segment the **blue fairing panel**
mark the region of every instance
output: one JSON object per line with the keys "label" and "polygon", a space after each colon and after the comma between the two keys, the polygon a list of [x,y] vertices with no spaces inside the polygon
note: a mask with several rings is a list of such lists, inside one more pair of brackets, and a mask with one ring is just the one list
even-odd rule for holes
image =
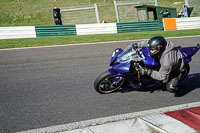
{"label": "blue fairing panel", "polygon": [[115,61],[120,53],[124,52],[123,51],[121,48],[117,48],[117,50],[116,48],[112,55],[110,62],[110,66],[112,66]]}
{"label": "blue fairing panel", "polygon": [[143,61],[145,65],[154,66],[160,65],[156,62],[155,58],[154,58],[149,55],[149,51],[148,48],[143,48],[139,51],[142,51],[143,55],[144,53],[145,59],[141,57],[141,58]]}
{"label": "blue fairing panel", "polygon": [[118,72],[114,70],[111,68],[108,70],[111,74],[116,75],[118,74]]}
{"label": "blue fairing panel", "polygon": [[176,47],[182,54],[185,62],[189,63],[190,61],[191,63],[192,57],[199,49],[198,47],[184,47],[184,48],[180,46]]}
{"label": "blue fairing panel", "polygon": [[131,64],[129,63],[122,63],[118,65],[113,65],[112,67],[113,71],[115,71],[119,73],[126,73],[130,72],[130,68]]}

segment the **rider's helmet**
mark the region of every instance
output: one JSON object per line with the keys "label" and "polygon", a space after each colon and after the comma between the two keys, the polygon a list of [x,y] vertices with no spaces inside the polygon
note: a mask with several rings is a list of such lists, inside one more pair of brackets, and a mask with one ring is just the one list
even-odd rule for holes
{"label": "rider's helmet", "polygon": [[149,50],[149,52],[150,56],[154,57],[159,56],[162,54],[166,47],[167,43],[167,42],[163,36],[155,36],[151,38],[147,43],[147,47]]}

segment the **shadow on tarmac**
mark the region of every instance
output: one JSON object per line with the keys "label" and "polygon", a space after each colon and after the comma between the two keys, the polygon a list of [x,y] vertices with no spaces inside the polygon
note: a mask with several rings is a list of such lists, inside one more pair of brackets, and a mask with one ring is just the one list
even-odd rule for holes
{"label": "shadow on tarmac", "polygon": [[[176,97],[181,97],[187,94],[196,89],[200,89],[200,73],[196,73],[198,74],[191,74],[187,76],[184,80],[180,82],[178,88],[180,89],[173,95]],[[155,85],[150,87],[144,88],[134,88],[129,86],[127,87],[121,88],[118,92],[124,93],[134,91],[148,92],[153,93],[155,91],[166,91],[166,89],[164,85],[159,83]]]}
{"label": "shadow on tarmac", "polygon": [[178,86],[179,90],[175,93],[175,97],[181,97],[196,89],[200,89],[200,73],[196,73],[198,74],[191,74],[186,77],[186,79],[185,79],[179,83],[181,84]]}

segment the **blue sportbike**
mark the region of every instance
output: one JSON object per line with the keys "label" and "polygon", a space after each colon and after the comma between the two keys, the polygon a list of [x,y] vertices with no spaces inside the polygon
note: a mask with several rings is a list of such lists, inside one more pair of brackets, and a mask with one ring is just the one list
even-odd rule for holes
{"label": "blue sportbike", "polygon": [[[118,90],[124,86],[125,85],[136,86],[140,88],[151,86],[156,84],[156,80],[155,80],[148,76],[142,76],[138,70],[139,66],[150,68],[155,70],[159,70],[160,66],[157,60],[149,55],[148,50],[148,48],[136,49],[134,48],[133,44],[129,44],[126,49],[117,48],[113,53],[111,58],[110,63],[111,68],[104,72],[98,76],[94,83],[94,87],[96,91],[102,94],[106,94],[114,92]],[[183,80],[188,74],[190,70],[190,68],[189,64],[192,60],[192,56],[200,49],[200,45],[198,43],[197,46],[187,47],[182,47],[180,46],[176,47],[183,55],[183,56],[185,63],[185,70],[182,75],[181,80]]]}

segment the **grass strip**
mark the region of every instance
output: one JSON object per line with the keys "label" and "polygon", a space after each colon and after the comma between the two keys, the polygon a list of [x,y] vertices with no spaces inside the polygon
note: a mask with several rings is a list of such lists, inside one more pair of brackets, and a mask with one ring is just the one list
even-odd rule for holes
{"label": "grass strip", "polygon": [[[200,35],[200,29],[195,29],[193,30],[186,30],[166,31],[155,31],[135,32],[123,33],[113,34],[109,34],[91,35],[71,36],[47,37],[19,39],[1,39],[0,42],[0,49],[11,48],[31,47],[42,46],[59,45],[68,44],[87,43],[100,42],[111,41],[130,40],[147,39],[152,37],[153,36],[160,35],[166,37],[172,37],[189,36]],[[200,43],[200,42],[196,42],[199,43]]]}

